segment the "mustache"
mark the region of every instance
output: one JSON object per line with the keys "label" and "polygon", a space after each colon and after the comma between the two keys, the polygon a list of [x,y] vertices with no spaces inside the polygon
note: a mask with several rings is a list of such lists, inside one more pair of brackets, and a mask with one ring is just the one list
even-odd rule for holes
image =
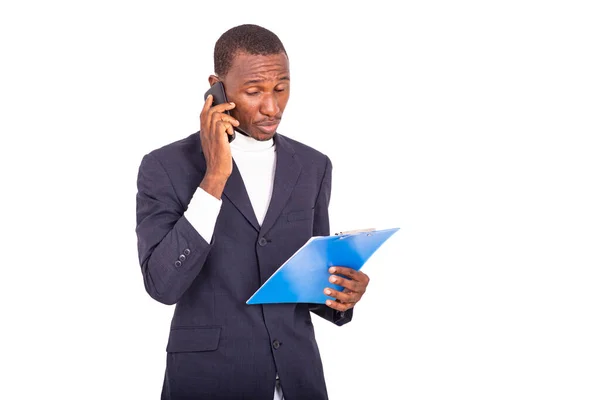
{"label": "mustache", "polygon": [[271,125],[275,123],[279,123],[281,121],[281,117],[277,117],[275,118],[265,119],[254,123],[254,125],[262,126],[265,125]]}

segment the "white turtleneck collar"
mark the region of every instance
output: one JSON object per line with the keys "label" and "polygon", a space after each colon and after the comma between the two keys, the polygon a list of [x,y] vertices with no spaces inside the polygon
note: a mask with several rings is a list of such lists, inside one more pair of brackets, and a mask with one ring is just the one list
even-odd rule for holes
{"label": "white turtleneck collar", "polygon": [[274,147],[274,142],[273,138],[266,141],[259,141],[245,135],[236,132],[236,137],[230,144],[232,150],[235,151],[249,152],[258,151],[262,151]]}
{"label": "white turtleneck collar", "polygon": [[272,194],[276,162],[275,144],[273,139],[266,141],[258,141],[252,138],[236,132],[236,137],[230,144],[231,152],[240,173],[253,208],[258,221],[261,225],[266,214]]}

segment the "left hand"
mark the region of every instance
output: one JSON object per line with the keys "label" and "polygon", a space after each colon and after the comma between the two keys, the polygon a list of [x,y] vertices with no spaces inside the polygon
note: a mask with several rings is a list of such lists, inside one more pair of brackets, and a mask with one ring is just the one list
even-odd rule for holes
{"label": "left hand", "polygon": [[341,292],[328,287],[323,290],[325,294],[334,298],[335,300],[328,299],[326,302],[327,306],[339,311],[345,311],[355,306],[365,292],[369,281],[369,277],[361,271],[357,271],[351,268],[337,266],[333,266],[328,269],[331,274],[329,281],[345,288]]}

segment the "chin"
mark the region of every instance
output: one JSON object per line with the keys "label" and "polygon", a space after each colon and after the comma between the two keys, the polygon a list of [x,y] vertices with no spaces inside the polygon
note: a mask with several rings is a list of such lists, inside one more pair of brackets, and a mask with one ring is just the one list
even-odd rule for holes
{"label": "chin", "polygon": [[259,141],[267,141],[271,139],[272,139],[275,134],[276,133],[270,134],[269,134],[262,132],[258,131],[260,132],[249,132],[251,137],[256,140]]}

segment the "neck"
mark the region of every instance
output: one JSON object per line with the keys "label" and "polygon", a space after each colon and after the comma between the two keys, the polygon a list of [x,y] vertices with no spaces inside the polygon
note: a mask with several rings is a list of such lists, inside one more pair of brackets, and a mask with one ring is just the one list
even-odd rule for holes
{"label": "neck", "polygon": [[259,151],[267,149],[273,146],[274,142],[272,138],[266,141],[258,141],[251,137],[246,136],[236,131],[236,138],[232,141],[230,145],[232,149],[243,151]]}

